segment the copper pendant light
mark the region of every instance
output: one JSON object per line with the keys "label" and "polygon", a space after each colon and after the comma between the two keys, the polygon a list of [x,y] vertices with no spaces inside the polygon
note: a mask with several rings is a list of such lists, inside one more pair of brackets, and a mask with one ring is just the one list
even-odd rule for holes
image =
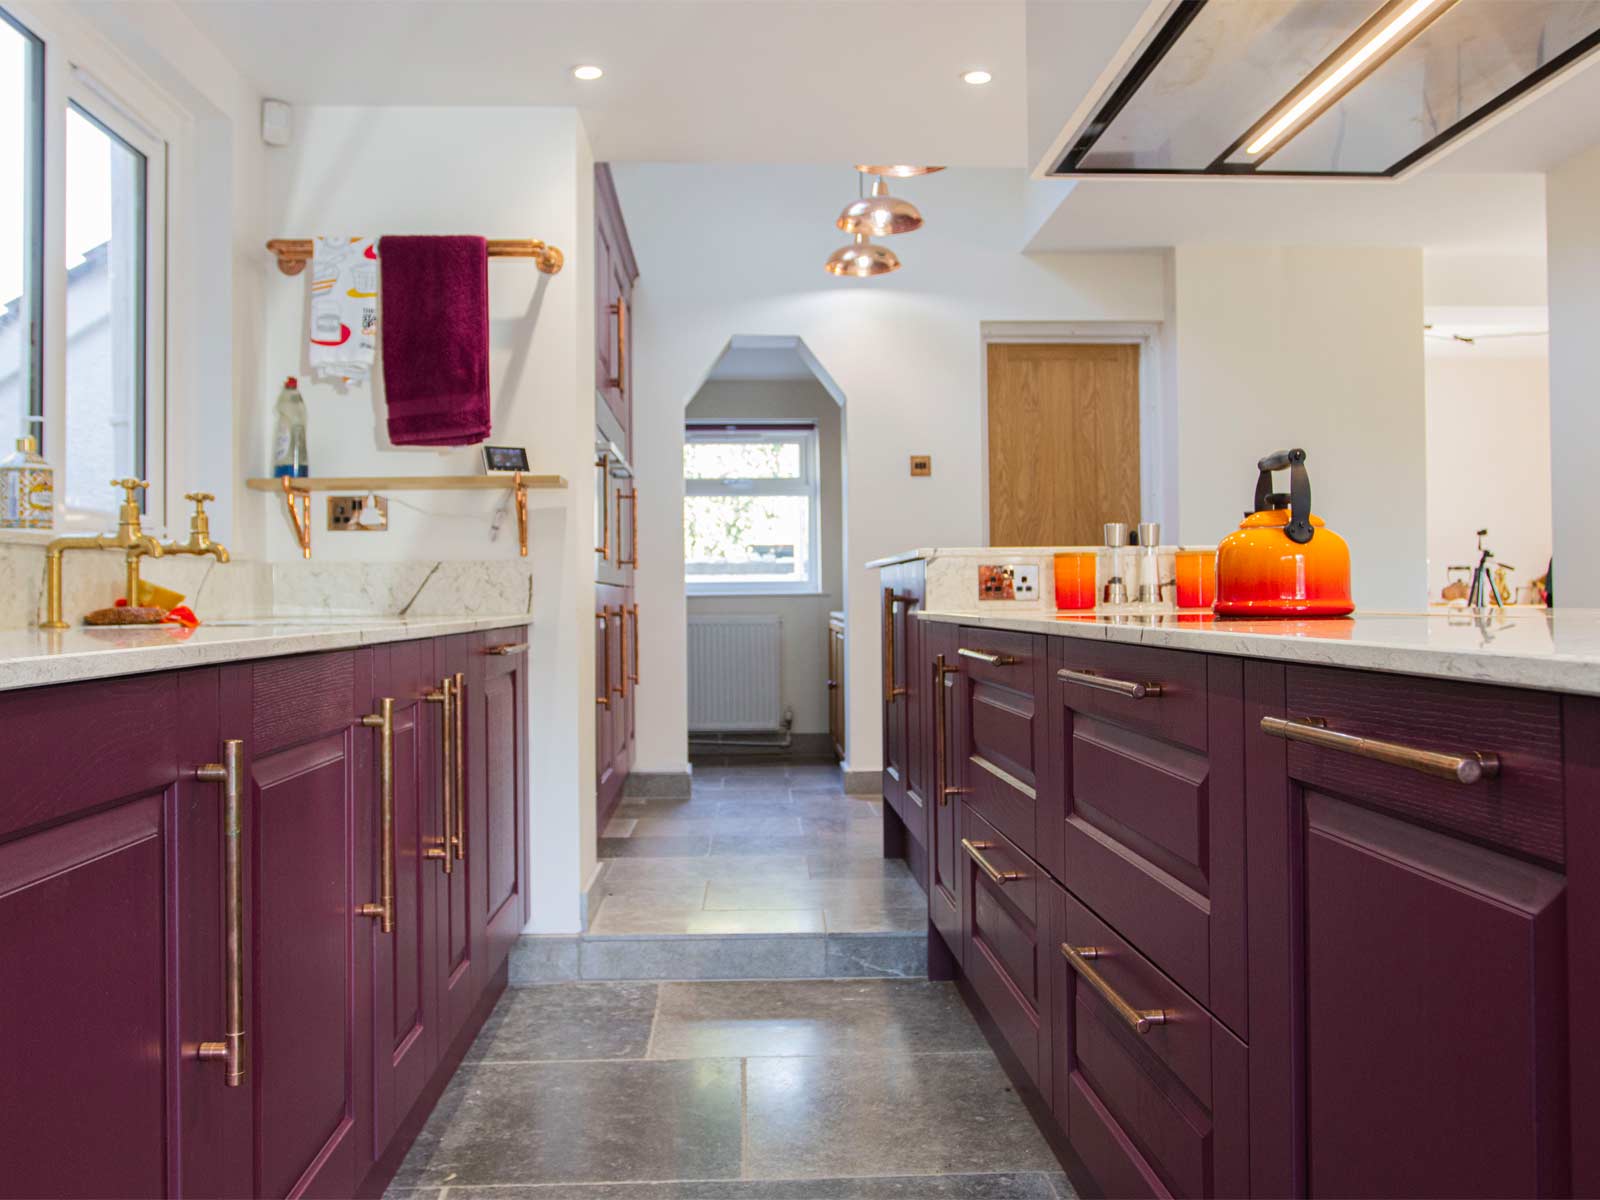
{"label": "copper pendant light", "polygon": [[909,202],[889,195],[885,179],[881,176],[876,179],[870,195],[853,202],[842,211],[836,222],[838,228],[848,233],[882,236],[911,232],[921,227],[923,219],[917,208]]}
{"label": "copper pendant light", "polygon": [[901,264],[894,252],[886,247],[872,243],[865,234],[857,233],[852,244],[841,247],[832,253],[826,263],[826,270],[835,276],[868,277],[886,274],[899,269]]}
{"label": "copper pendant light", "polygon": [[901,178],[912,177],[934,173],[944,170],[944,166],[923,166],[903,164],[879,165],[857,164],[855,169],[864,174]]}

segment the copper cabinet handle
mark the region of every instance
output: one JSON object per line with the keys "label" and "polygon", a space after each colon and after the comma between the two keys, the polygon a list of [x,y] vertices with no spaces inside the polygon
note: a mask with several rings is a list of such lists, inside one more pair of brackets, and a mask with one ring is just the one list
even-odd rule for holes
{"label": "copper cabinet handle", "polygon": [[620,296],[616,302],[608,306],[617,319],[616,351],[617,355],[616,371],[609,384],[619,390],[624,390],[626,385],[627,327],[627,301]]}
{"label": "copper cabinet handle", "polygon": [[609,454],[602,453],[596,458],[595,466],[601,473],[602,479],[600,491],[602,504],[599,522],[601,533],[601,544],[595,547],[595,552],[603,557],[606,561],[610,561],[611,552],[610,543],[610,515]]}
{"label": "copper cabinet handle", "polygon": [[527,641],[501,644],[485,648],[484,654],[492,656],[509,656],[527,650],[530,645]]}
{"label": "copper cabinet handle", "polygon": [[611,671],[609,625],[611,610],[610,606],[605,606],[595,617],[602,625],[603,685],[596,699],[597,704],[608,709],[611,705],[610,692]]}
{"label": "copper cabinet handle", "polygon": [[[616,489],[617,565],[637,567],[637,489],[636,485],[627,492]],[[630,529],[628,542],[629,554],[626,558],[622,557],[623,548],[622,527],[622,506],[625,501],[629,504],[630,522]]]}
{"label": "copper cabinet handle", "polygon": [[943,654],[938,654],[932,667],[932,682],[934,697],[935,771],[935,794],[941,807],[947,806],[951,796],[967,794],[971,789],[945,785],[948,755],[947,736],[946,676],[960,673],[959,667],[947,666]]}
{"label": "copper cabinet handle", "polygon": [[380,873],[380,899],[375,903],[364,903],[357,909],[358,915],[379,918],[382,933],[392,933],[394,927],[395,897],[394,820],[394,751],[393,698],[380,698],[378,713],[361,716],[361,726],[379,729],[380,828],[379,833]]}
{"label": "copper cabinet handle", "polygon": [[640,681],[639,658],[640,625],[639,616],[639,606],[637,601],[628,608],[633,624],[632,654],[630,680],[636,689]]}
{"label": "copper cabinet handle", "polygon": [[201,1041],[197,1048],[197,1058],[204,1061],[222,1061],[225,1066],[225,1087],[240,1087],[244,1077],[244,1043],[242,864],[243,741],[236,739],[224,740],[222,762],[202,765],[195,773],[198,780],[223,784],[224,880],[225,921],[225,1031],[222,1041]]}
{"label": "copper cabinet handle", "polygon": [[1166,1024],[1170,1015],[1163,1009],[1145,1010],[1136,1009],[1114,990],[1100,974],[1087,961],[1101,957],[1105,952],[1096,946],[1076,947],[1063,943],[1059,948],[1073,968],[1111,1007],[1123,1021],[1140,1034],[1147,1034],[1152,1026]]}
{"label": "copper cabinet handle", "polygon": [[1092,672],[1062,668],[1057,671],[1057,677],[1063,681],[1076,683],[1098,690],[1106,691],[1132,699],[1158,698],[1164,693],[1160,683],[1127,681],[1105,676]]}
{"label": "copper cabinet handle", "polygon": [[[610,606],[605,607],[606,674],[605,678],[608,694],[625,698],[627,694],[626,643],[626,608],[620,605],[614,608]],[[619,632],[618,663],[618,683],[612,683],[609,631],[612,618],[617,620]]]}
{"label": "copper cabinet handle", "polygon": [[1444,753],[1338,732],[1327,728],[1320,718],[1289,720],[1269,716],[1261,718],[1260,729],[1268,735],[1375,760],[1466,785],[1497,777],[1500,770],[1500,756],[1491,752]]}
{"label": "copper cabinet handle", "polygon": [[465,858],[465,812],[467,797],[465,774],[466,749],[464,720],[465,708],[465,673],[457,672],[454,676],[454,757],[455,779],[454,833],[453,838],[454,856],[458,861]]}
{"label": "copper cabinet handle", "polygon": [[964,648],[959,648],[957,652],[959,656],[973,659],[992,666],[1007,666],[1014,665],[1019,661],[1016,657],[1008,655],[1001,655],[983,651]]}
{"label": "copper cabinet handle", "polygon": [[452,760],[454,737],[454,680],[446,675],[441,681],[439,687],[425,696],[426,701],[441,704],[440,741],[441,765],[441,833],[440,844],[424,849],[424,858],[441,860],[444,875],[452,875],[453,869],[450,850],[454,825],[453,797],[454,771]]}
{"label": "copper cabinet handle", "polygon": [[975,842],[966,838],[961,838],[961,845],[966,852],[991,881],[1001,885],[1027,878],[1026,873],[1015,871],[1002,871],[996,868],[987,860],[982,851],[993,848],[993,843],[985,842]]}
{"label": "copper cabinet handle", "polygon": [[887,703],[892,703],[899,696],[907,694],[907,688],[894,686],[895,639],[894,628],[894,606],[902,602],[910,603],[915,598],[898,595],[891,588],[885,587],[883,591],[883,617],[885,654],[884,661],[884,694]]}

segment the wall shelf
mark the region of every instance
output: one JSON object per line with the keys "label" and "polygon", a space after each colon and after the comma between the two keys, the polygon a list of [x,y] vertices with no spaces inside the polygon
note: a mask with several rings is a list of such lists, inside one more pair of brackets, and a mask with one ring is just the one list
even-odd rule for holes
{"label": "wall shelf", "polygon": [[362,493],[427,490],[446,491],[473,490],[514,491],[518,520],[520,554],[527,557],[527,493],[529,489],[560,490],[568,486],[567,479],[558,475],[535,475],[518,473],[503,475],[284,477],[245,479],[248,490],[281,494],[304,558],[311,558],[310,495],[314,492],[349,492]]}

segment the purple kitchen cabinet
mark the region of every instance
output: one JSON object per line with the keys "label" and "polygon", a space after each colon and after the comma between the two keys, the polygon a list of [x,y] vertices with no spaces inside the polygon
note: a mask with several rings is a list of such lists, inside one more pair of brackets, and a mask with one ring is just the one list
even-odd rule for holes
{"label": "purple kitchen cabinet", "polygon": [[0,738],[9,778],[0,824],[0,1127],[0,1196],[241,1196],[249,1193],[249,1093],[226,1085],[224,1063],[197,1059],[195,1046],[223,1037],[225,1018],[222,890],[222,787],[195,779],[194,767],[221,759],[218,672],[204,671],[31,690],[0,697]]}
{"label": "purple kitchen cabinet", "polygon": [[529,917],[526,866],[527,759],[526,745],[528,662],[527,629],[514,627],[473,636],[470,643],[471,661],[466,725],[470,822],[467,855],[478,867],[474,888],[474,930],[482,941],[477,951],[485,974],[493,974],[507,958]]}
{"label": "purple kitchen cabinet", "polygon": [[475,963],[473,892],[482,868],[474,845],[469,845],[468,830],[476,818],[472,801],[478,782],[467,755],[468,715],[473,711],[476,691],[469,680],[469,635],[458,635],[434,640],[434,673],[441,689],[450,689],[450,703],[429,705],[440,746],[446,748],[447,766],[441,781],[448,796],[448,823],[444,848],[449,858],[440,861],[437,881],[439,938],[436,956],[442,1038],[447,1045],[471,1017],[484,977]]}
{"label": "purple kitchen cabinet", "polygon": [[964,769],[960,748],[964,743],[961,722],[965,704],[957,653],[958,642],[955,626],[923,622],[921,664],[928,677],[929,721],[928,846],[928,894],[930,922],[958,963],[963,952],[964,917],[962,876],[969,861],[960,846],[963,801],[960,790]]}

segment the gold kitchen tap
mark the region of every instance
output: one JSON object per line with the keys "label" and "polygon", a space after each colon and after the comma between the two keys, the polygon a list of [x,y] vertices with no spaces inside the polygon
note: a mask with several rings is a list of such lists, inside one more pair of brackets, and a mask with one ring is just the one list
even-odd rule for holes
{"label": "gold kitchen tap", "polygon": [[209,517],[204,508],[205,503],[216,499],[213,494],[203,492],[185,493],[185,499],[194,503],[195,508],[190,521],[190,538],[185,544],[171,541],[162,544],[163,552],[170,555],[212,555],[218,563],[230,562],[230,555],[226,547],[211,540],[209,532]]}
{"label": "gold kitchen tap", "polygon": [[140,506],[137,492],[148,487],[147,481],[128,478],[111,481],[111,486],[124,488],[125,496],[120,508],[118,529],[115,534],[63,536],[50,541],[46,549],[47,580],[47,614],[41,628],[62,630],[70,627],[62,616],[62,555],[70,549],[124,550],[126,565],[126,592],[130,604],[137,604],[140,578],[140,561],[143,556],[162,557],[167,551],[156,538],[142,532]]}

